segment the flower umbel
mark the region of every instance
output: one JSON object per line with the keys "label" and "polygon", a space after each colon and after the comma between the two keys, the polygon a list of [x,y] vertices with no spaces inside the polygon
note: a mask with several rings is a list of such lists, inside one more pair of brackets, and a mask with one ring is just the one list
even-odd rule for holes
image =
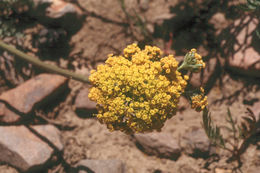
{"label": "flower umbel", "polygon": [[181,73],[177,71],[178,63],[172,55],[162,57],[162,52],[158,47],[146,46],[144,50],[142,50],[135,44],[133,44],[124,49],[124,56],[117,56],[109,55],[109,56],[104,65],[99,65],[96,72],[95,70],[91,72],[90,80],[93,85],[90,91],[89,96],[90,99],[98,103],[98,111],[97,118],[101,123],[105,123],[110,130],[120,130],[127,133],[140,132],[147,132],[155,130],[160,131],[163,126],[165,121],[175,115],[177,110],[180,95],[183,93],[187,84],[188,76],[182,77]]}
{"label": "flower umbel", "polygon": [[207,96],[204,96],[204,90],[201,86],[200,91],[202,92],[199,94],[197,94],[191,97],[191,101],[192,103],[191,107],[197,111],[199,112],[205,109],[205,108],[208,104],[207,100]]}
{"label": "flower umbel", "polygon": [[93,86],[90,91],[89,98],[97,103],[98,114],[96,116],[101,123],[105,123],[110,130],[120,130],[127,133],[140,132],[149,132],[155,130],[160,131],[166,120],[175,115],[178,108],[179,97],[183,94],[192,95],[193,108],[200,110],[204,109],[206,104],[206,97],[193,95],[186,87],[189,77],[185,75],[183,76],[179,71],[184,68],[193,64],[198,69],[204,66],[201,56],[193,48],[185,57],[184,63],[178,68],[178,63],[172,55],[163,57],[160,49],[156,47],[146,46],[143,51],[135,44],[128,46],[124,51],[124,56],[117,56],[109,55],[107,60],[104,65],[99,65],[97,69],[92,71],[90,76],[86,77],[67,70],[52,65],[46,64],[41,61],[18,50],[11,46],[0,41],[0,48],[9,52],[24,60],[25,60],[37,66],[64,76],[86,83],[90,82]]}
{"label": "flower umbel", "polygon": [[189,70],[193,72],[198,72],[203,68],[205,68],[205,64],[202,59],[201,55],[198,54],[196,49],[192,48],[194,49],[190,49],[192,50],[186,54],[184,58],[184,63],[183,61],[182,65],[177,69],[180,70],[184,69]]}

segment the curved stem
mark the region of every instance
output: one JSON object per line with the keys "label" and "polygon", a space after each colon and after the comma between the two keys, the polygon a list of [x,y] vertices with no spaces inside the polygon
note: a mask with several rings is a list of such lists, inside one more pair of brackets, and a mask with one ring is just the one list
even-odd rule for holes
{"label": "curved stem", "polygon": [[177,71],[181,72],[179,71],[183,69],[186,68],[186,63],[184,62],[177,68]]}
{"label": "curved stem", "polygon": [[26,54],[21,51],[18,50],[14,47],[6,44],[0,40],[0,48],[7,51],[21,59],[22,59],[30,63],[48,71],[54,73],[70,78],[76,80],[86,83],[90,83],[89,82],[88,76],[84,76],[58,67],[53,65],[47,64],[36,58]]}

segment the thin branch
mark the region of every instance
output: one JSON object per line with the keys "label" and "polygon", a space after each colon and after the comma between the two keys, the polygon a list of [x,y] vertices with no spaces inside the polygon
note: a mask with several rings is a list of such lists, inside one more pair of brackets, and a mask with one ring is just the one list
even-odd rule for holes
{"label": "thin branch", "polygon": [[0,40],[0,48],[9,52],[17,57],[26,61],[30,63],[48,71],[54,73],[70,78],[76,80],[86,83],[90,83],[89,82],[88,76],[84,76],[58,67],[53,65],[47,64],[36,58],[26,54],[12,46],[6,44]]}

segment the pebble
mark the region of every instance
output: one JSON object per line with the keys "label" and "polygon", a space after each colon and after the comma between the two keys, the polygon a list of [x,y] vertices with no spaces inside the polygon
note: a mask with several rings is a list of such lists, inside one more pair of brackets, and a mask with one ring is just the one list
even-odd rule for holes
{"label": "pebble", "polygon": [[79,172],[80,173],[88,173],[92,171],[95,173],[125,173],[125,166],[123,162],[119,160],[81,160],[77,165],[76,169],[77,168]]}
{"label": "pebble", "polygon": [[20,126],[0,126],[0,162],[6,163],[11,165],[21,171],[35,170],[40,170],[47,162],[51,157],[55,149],[51,147],[48,143],[44,141],[38,136],[35,134],[37,133],[46,138],[50,143],[56,147],[56,149],[61,151],[63,149],[63,145],[60,139],[60,131],[52,125],[39,125],[26,127],[22,125]]}
{"label": "pebble", "polygon": [[89,88],[83,88],[78,94],[75,100],[75,108],[76,108],[75,112],[81,117],[92,117],[93,112],[94,113],[97,113],[96,106],[96,102],[92,101],[88,98]]}
{"label": "pebble", "polygon": [[177,140],[174,139],[169,133],[165,133],[161,132],[160,133],[154,132],[153,133],[141,134],[135,134],[134,136],[136,140],[136,143],[140,146],[139,148],[146,153],[150,155],[154,155],[159,157],[168,158],[173,160],[177,160],[179,157],[181,153],[181,149],[178,144]]}
{"label": "pebble", "polygon": [[193,128],[192,131],[187,132],[183,137],[182,135],[181,143],[181,147],[186,151],[184,152],[188,154],[195,158],[206,158],[211,154],[215,152],[214,146],[213,148],[208,138],[203,129],[201,129]]}
{"label": "pebble", "polygon": [[63,92],[66,87],[67,89],[67,79],[59,75],[47,74],[41,74],[31,79],[30,79],[17,87],[9,90],[5,92],[0,95],[0,122],[9,123],[13,123],[18,121],[22,119],[26,119],[30,118],[29,115],[34,109],[44,105],[49,102],[55,96]]}
{"label": "pebble", "polygon": [[[245,19],[237,19],[234,23],[234,28],[231,29],[231,31],[230,35],[233,35],[234,38],[230,38],[229,40],[233,41],[232,46],[233,47],[227,46],[226,49],[226,53],[229,53],[228,60],[228,68],[235,72],[236,73],[245,75],[253,77],[260,77],[260,57],[259,42],[259,38],[255,35],[255,31],[259,23],[257,19],[252,19],[252,21],[248,15]],[[225,43],[229,44],[229,42]],[[223,45],[226,46],[225,44]]]}

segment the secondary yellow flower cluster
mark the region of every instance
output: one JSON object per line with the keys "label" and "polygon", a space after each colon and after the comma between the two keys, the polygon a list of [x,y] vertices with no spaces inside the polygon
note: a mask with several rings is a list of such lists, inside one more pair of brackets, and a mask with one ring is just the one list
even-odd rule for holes
{"label": "secondary yellow flower cluster", "polygon": [[160,131],[166,120],[176,114],[178,104],[180,95],[183,93],[187,84],[188,76],[182,77],[181,73],[177,71],[178,63],[172,55],[162,57],[162,53],[160,49],[156,47],[146,46],[144,50],[141,50],[135,43],[125,48],[123,56],[117,56],[109,55],[104,65],[99,65],[96,70],[91,71],[91,75],[89,78],[93,86],[90,91],[89,98],[97,103],[98,112],[97,117],[101,123],[105,123],[110,130],[120,130],[127,133],[140,132],[148,132],[154,130]]}
{"label": "secondary yellow flower cluster", "polygon": [[207,100],[207,96],[204,96],[204,89],[201,87],[200,89],[201,93],[193,96],[191,98],[192,105],[191,106],[192,108],[199,112],[203,110],[208,104]]}
{"label": "secondary yellow flower cluster", "polygon": [[191,49],[191,52],[194,53],[194,56],[196,60],[196,64],[201,64],[202,66],[198,69],[201,70],[203,68],[205,68],[205,64],[202,59],[201,55],[198,54],[196,49]]}
{"label": "secondary yellow flower cluster", "polygon": [[205,64],[202,59],[201,55],[198,54],[196,49],[191,49],[191,51],[189,51],[186,55],[185,54],[184,61],[181,65],[177,70],[179,71],[185,69],[185,70],[189,70],[193,72],[198,72],[203,68],[205,68]]}

